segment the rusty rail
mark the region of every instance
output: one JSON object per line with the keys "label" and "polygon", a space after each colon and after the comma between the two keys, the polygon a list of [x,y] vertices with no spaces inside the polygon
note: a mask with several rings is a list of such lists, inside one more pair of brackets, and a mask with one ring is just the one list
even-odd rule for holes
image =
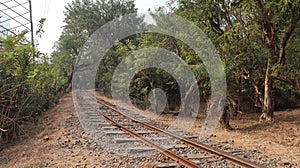
{"label": "rusty rail", "polygon": [[[139,124],[149,128],[153,130],[164,134],[177,139],[189,145],[207,152],[209,152],[225,159],[233,163],[242,167],[253,168],[265,168],[262,166],[257,164],[223,151],[201,143],[195,142],[183,137],[181,137],[170,132],[154,126],[148,123],[143,122],[139,120],[133,118],[123,113],[117,109],[113,107],[112,107],[105,103],[98,100],[96,102],[107,108]],[[107,116],[103,114],[101,114],[102,116],[114,125],[118,127],[123,131],[135,137],[143,142],[148,145],[151,146],[158,151],[187,167],[194,168],[199,167],[199,166],[192,162],[156,144],[144,138],[140,135],[119,124],[112,119]]]}
{"label": "rusty rail", "polygon": [[149,140],[144,138],[140,135],[137,133],[132,131],[125,127],[120,124],[119,124],[110,118],[105,115],[102,114],[102,116],[114,125],[118,127],[119,127],[119,129],[123,131],[136,138],[148,145],[152,147],[156,150],[162,153],[172,159],[179,162],[180,163],[185,166],[191,168],[198,168],[199,166],[192,162],[170,151],[154,143]]}

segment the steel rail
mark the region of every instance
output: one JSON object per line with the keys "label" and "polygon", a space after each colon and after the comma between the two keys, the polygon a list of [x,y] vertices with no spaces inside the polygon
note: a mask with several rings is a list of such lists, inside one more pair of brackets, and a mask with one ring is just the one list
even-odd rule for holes
{"label": "steel rail", "polygon": [[137,133],[133,131],[132,131],[124,126],[123,126],[107,116],[103,114],[101,114],[103,117],[124,132],[125,132],[134,137],[138,139],[144,143],[152,147],[156,150],[162,153],[163,154],[187,167],[192,168],[199,168],[199,166],[192,162],[172,152],[165,148],[158,145],[143,137]]}
{"label": "steel rail", "polygon": [[[144,143],[152,147],[157,151],[174,160],[189,168],[198,168],[200,167],[196,164],[174,153],[163,147],[158,145],[143,137],[137,133],[133,131],[118,123],[106,115],[101,113],[97,111],[93,108],[93,111],[100,114],[101,115],[108,121],[110,122],[124,132],[138,139]],[[117,113],[121,115],[123,114]],[[127,116],[122,115],[125,117]],[[107,107],[109,106],[104,106]],[[113,111],[115,111],[114,109]],[[133,122],[135,122],[134,120]]]}
{"label": "steel rail", "polygon": [[150,124],[133,118],[121,112],[117,109],[97,100],[98,103],[104,106],[129,119],[133,121],[134,122],[138,123],[154,130],[172,137],[177,139],[187,144],[205,151],[214,154],[223,158],[233,163],[243,167],[252,168],[263,168],[265,167],[242,158],[235,156],[231,154],[218,149],[212,148],[211,146],[200,143],[195,142],[183,137],[181,137],[170,132],[159,128],[154,126]]}

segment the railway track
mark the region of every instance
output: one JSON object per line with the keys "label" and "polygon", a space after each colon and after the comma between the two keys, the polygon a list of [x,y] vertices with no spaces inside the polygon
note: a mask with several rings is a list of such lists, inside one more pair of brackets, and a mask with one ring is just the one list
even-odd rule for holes
{"label": "railway track", "polygon": [[166,127],[158,123],[156,124],[146,118],[127,109],[121,109],[99,98],[96,99],[88,93],[76,94],[75,106],[77,106],[77,111],[80,118],[89,122],[82,122],[84,128],[89,129],[89,133],[100,141],[98,142],[113,152],[120,153],[129,156],[149,156],[153,155],[157,152],[161,153],[165,156],[164,163],[157,164],[156,167],[188,167],[192,168],[201,167],[256,167],[264,167],[260,165],[249,161],[235,155],[239,153],[238,151],[225,152],[219,149],[213,147],[209,144],[201,143],[197,142],[197,137],[188,136],[180,130],[175,128],[171,131],[167,131],[162,127]]}

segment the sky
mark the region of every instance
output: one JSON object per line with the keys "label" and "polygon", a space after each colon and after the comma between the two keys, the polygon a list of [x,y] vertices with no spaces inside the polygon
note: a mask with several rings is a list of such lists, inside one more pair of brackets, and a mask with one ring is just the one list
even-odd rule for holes
{"label": "sky", "polygon": [[[44,26],[44,30],[45,32],[39,40],[39,38],[37,39],[38,43],[38,47],[40,51],[46,53],[50,54],[53,50],[53,46],[55,42],[56,41],[57,41],[61,33],[63,25],[64,16],[63,12],[65,8],[64,7],[66,4],[72,2],[72,0],[32,0],[33,16],[33,21],[35,30],[36,29],[38,22],[41,18],[46,18],[46,21]],[[138,9],[139,13],[147,12],[149,8],[153,9],[158,7],[160,6],[164,6],[168,0],[135,0],[136,6]]]}

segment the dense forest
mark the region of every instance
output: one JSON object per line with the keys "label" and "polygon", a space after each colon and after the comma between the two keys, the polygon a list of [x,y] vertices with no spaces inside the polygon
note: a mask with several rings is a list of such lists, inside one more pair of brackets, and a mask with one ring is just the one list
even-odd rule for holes
{"label": "dense forest", "polygon": [[[300,38],[300,0],[269,1],[259,0],[252,1],[206,0],[170,0],[168,6],[159,8],[151,12],[152,17],[173,13],[190,21],[203,30],[215,46],[224,62],[227,82],[227,94],[233,96],[247,112],[261,112],[261,120],[270,121],[274,120],[274,111],[282,109],[300,107],[300,50],[299,46]],[[71,90],[74,70],[78,63],[80,53],[85,43],[92,34],[103,25],[112,20],[128,14],[137,13],[134,0],[74,0],[65,7],[65,15],[63,32],[54,46],[55,50],[52,54],[48,55],[38,52],[37,47],[30,44],[24,45],[26,32],[9,36],[5,39],[1,39],[2,43],[0,57],[0,74],[1,78],[0,87],[0,134],[5,141],[22,134],[22,125],[49,108],[53,107],[64,93]],[[188,45],[173,37],[157,33],[141,33],[122,39],[118,39],[115,44],[106,54],[105,58],[99,64],[95,85],[96,89],[106,96],[111,97],[111,82],[115,69],[128,54],[148,47],[164,48],[176,54],[191,68],[196,78],[200,93],[205,97],[210,97],[210,79],[202,60],[198,59],[195,52]],[[142,109],[149,106],[148,97],[150,92],[157,87],[166,92],[169,108],[174,108],[181,103],[178,83],[170,74],[163,70],[155,68],[148,68],[135,75],[130,84],[130,95],[132,102]],[[42,33],[44,20],[42,18],[37,33]],[[138,66],[138,62],[134,65]]]}

